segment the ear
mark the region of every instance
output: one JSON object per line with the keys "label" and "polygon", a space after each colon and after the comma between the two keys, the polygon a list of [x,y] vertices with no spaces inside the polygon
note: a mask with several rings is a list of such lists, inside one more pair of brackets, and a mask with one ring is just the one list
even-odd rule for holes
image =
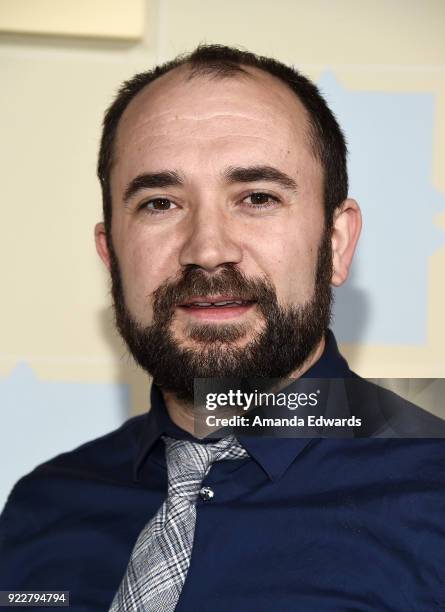
{"label": "ear", "polygon": [[108,247],[106,234],[105,227],[103,222],[98,222],[95,226],[94,232],[95,238],[96,249],[100,257],[104,263],[108,270],[110,270],[110,255]]}
{"label": "ear", "polygon": [[356,201],[352,199],[347,199],[334,211],[332,237],[333,271],[331,282],[334,286],[339,286],[345,282],[348,276],[353,257],[358,239],[360,234],[362,223],[361,211]]}

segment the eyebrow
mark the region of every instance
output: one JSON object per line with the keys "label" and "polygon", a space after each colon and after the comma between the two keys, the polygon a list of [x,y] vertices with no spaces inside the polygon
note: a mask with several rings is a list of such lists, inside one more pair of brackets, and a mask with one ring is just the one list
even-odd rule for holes
{"label": "eyebrow", "polygon": [[[289,190],[298,192],[298,184],[288,175],[274,167],[265,165],[257,165],[246,167],[230,167],[224,171],[223,176],[228,183],[246,183],[259,181],[274,182]],[[153,173],[145,173],[138,175],[130,181],[124,192],[123,201],[125,204],[139,191],[145,189],[160,189],[175,186],[184,186],[184,181],[176,171],[165,170]]]}
{"label": "eyebrow", "polygon": [[273,182],[278,184],[287,189],[294,191],[298,191],[298,186],[294,179],[276,168],[267,165],[265,166],[236,167],[229,167],[224,173],[225,179],[230,183],[243,183],[261,181]]}
{"label": "eyebrow", "polygon": [[135,195],[139,191],[144,189],[157,188],[161,189],[163,188],[175,186],[182,186],[184,183],[182,179],[178,173],[174,171],[162,171],[154,173],[144,173],[137,176],[131,180],[125,190],[122,202],[127,203],[131,197]]}

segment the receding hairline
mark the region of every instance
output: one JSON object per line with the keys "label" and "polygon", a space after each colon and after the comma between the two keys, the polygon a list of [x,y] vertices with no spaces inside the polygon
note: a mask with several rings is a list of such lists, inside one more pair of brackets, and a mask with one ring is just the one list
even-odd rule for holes
{"label": "receding hairline", "polygon": [[115,164],[114,153],[117,133],[123,114],[134,98],[143,90],[150,85],[156,86],[156,81],[162,84],[164,75],[169,78],[185,66],[193,68],[189,71],[189,77],[209,75],[212,79],[247,75],[258,70],[275,78],[288,88],[302,105],[304,109],[303,117],[308,117],[305,128],[309,154],[321,164],[324,187],[324,201],[326,218],[331,224],[334,211],[348,195],[347,144],[344,134],[336,118],[316,84],[292,65],[287,65],[275,58],[259,55],[244,49],[217,44],[202,44],[191,52],[186,53],[146,71],[138,73],[128,80],[122,83],[113,101],[106,111],[104,117],[97,167],[97,175],[101,185],[104,220],[108,239],[110,238],[112,213],[112,201],[110,183],[112,168]]}
{"label": "receding hairline", "polygon": [[221,71],[218,66],[204,64],[194,65],[192,61],[187,60],[148,83],[137,92],[129,102],[122,113],[116,126],[112,157],[109,168],[110,174],[116,161],[116,145],[119,139],[119,134],[123,121],[130,112],[135,103],[145,94],[151,90],[153,91],[179,78],[179,82],[187,83],[193,80],[206,79],[210,81],[215,80],[234,79],[238,78],[253,79],[261,78],[275,84],[281,89],[289,94],[304,117],[304,128],[310,152],[316,161],[320,162],[320,156],[318,152],[316,130],[310,113],[299,96],[288,83],[263,68],[242,63],[230,65],[229,70],[226,65]]}

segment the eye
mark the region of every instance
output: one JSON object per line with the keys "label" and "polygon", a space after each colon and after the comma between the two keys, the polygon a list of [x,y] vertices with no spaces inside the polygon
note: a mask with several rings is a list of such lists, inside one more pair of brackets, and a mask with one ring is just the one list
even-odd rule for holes
{"label": "eye", "polygon": [[279,203],[279,199],[271,194],[263,192],[253,192],[247,196],[242,200],[246,205],[252,208],[270,208],[274,206]]}
{"label": "eye", "polygon": [[138,210],[143,210],[150,214],[155,214],[164,213],[169,211],[177,207],[172,201],[167,198],[154,198],[144,202],[139,206]]}

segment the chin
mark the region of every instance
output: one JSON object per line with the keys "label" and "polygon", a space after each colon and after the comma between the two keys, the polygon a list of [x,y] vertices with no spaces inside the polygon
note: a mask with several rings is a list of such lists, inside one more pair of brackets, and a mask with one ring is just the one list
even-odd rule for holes
{"label": "chin", "polygon": [[172,334],[177,343],[183,348],[194,347],[202,349],[208,346],[220,345],[224,345],[235,348],[241,348],[247,345],[257,337],[263,330],[264,326],[260,324],[253,325],[246,323],[199,323],[195,324],[187,324],[185,328],[178,330],[173,327]]}

